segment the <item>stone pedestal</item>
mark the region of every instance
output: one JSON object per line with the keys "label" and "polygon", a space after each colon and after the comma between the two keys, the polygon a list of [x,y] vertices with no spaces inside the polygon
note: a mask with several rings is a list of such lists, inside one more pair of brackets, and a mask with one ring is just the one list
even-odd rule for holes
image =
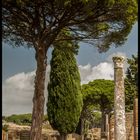
{"label": "stone pedestal", "polygon": [[117,57],[113,57],[114,67],[114,77],[115,87],[114,104],[114,136],[115,140],[126,140],[126,135],[125,118],[125,103],[124,86],[124,73],[123,68],[124,58],[119,56],[115,56]]}

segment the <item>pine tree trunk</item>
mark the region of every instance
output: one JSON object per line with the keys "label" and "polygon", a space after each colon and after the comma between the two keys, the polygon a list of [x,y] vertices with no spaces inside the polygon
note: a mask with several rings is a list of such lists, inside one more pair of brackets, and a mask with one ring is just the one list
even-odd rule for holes
{"label": "pine tree trunk", "polygon": [[35,87],[33,101],[33,107],[32,118],[32,122],[30,134],[30,140],[42,140],[42,124],[44,113],[44,105],[45,99],[44,94],[45,82],[46,66],[47,66],[46,63],[46,52],[45,47],[41,46],[38,46],[39,49],[36,49],[36,55],[37,67],[35,81]]}

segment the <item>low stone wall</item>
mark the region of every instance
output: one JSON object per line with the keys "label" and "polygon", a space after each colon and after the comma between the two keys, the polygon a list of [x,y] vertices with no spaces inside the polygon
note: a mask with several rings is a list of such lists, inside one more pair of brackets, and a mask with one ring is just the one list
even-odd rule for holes
{"label": "low stone wall", "polygon": [[93,128],[88,131],[88,136],[87,134],[86,140],[101,140],[101,128]]}
{"label": "low stone wall", "polygon": [[[15,130],[17,129],[11,130],[11,128],[8,132],[8,140],[29,140],[30,135],[29,130]],[[57,131],[49,130],[47,131],[46,129],[42,134],[43,140],[61,140],[61,138],[58,132]],[[76,134],[68,134],[67,136],[67,140],[82,140],[82,137],[80,135]],[[2,140],[6,140],[6,132],[3,132],[3,136]]]}
{"label": "low stone wall", "polygon": [[[134,111],[127,113],[126,114],[126,130],[127,136],[126,140],[138,140],[138,99],[136,99],[134,105]],[[29,140],[29,135],[30,127],[28,126],[19,126],[12,123],[11,124],[7,124],[9,125],[8,136],[8,140]],[[55,130],[49,129],[43,129],[42,133],[43,137],[43,140],[61,140],[59,132]],[[114,115],[111,115],[108,120],[107,127],[107,129],[105,133],[109,133],[108,138],[107,136],[106,140],[114,140]],[[101,140],[101,128],[93,128],[88,131],[88,134],[85,140]],[[81,136],[77,134],[69,134],[67,140],[82,140],[82,136]],[[2,131],[2,140],[6,140],[6,136],[8,134],[4,131]]]}
{"label": "low stone wall", "polygon": [[20,134],[20,140],[29,140],[30,135],[29,131],[23,130],[25,131],[21,131]]}

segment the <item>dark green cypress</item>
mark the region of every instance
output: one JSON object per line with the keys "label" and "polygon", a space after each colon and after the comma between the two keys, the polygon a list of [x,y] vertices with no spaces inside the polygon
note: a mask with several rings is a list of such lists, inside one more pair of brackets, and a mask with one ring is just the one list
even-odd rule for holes
{"label": "dark green cypress", "polygon": [[59,47],[54,48],[53,53],[52,51],[51,68],[50,77],[50,81],[48,85],[48,98],[47,109],[48,117],[49,121],[53,128],[59,130],[60,134],[65,135],[70,133],[75,132],[78,123],[82,108],[83,104],[80,81],[80,76],[77,65],[73,50],[69,46],[73,45],[71,44],[65,43],[61,45],[68,45],[68,47]]}

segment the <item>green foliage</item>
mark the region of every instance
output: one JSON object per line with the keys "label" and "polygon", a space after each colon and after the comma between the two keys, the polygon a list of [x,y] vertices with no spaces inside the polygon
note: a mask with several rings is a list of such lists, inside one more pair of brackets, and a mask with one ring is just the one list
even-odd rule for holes
{"label": "green foliage", "polygon": [[87,83],[89,84],[83,85],[82,86],[82,90],[84,102],[85,105],[90,105],[90,104],[94,105],[93,104],[97,106],[98,105],[100,105],[100,109],[106,110],[107,112],[112,110],[114,96],[113,92],[114,94],[114,82],[110,80],[98,79],[99,80],[95,80],[92,82]]}
{"label": "green foliage", "polygon": [[97,127],[101,126],[101,112],[95,111],[97,112],[93,112],[93,116],[94,116],[92,124],[94,125],[91,127]]}
{"label": "green foliage", "polygon": [[12,115],[7,117],[6,116],[4,120],[8,122],[12,122],[18,124],[18,125],[27,124],[31,124],[31,114],[27,114],[15,115],[16,114]]}
{"label": "green foliage", "polygon": [[131,59],[127,59],[127,64],[128,62],[129,66],[126,73],[126,78],[129,82],[137,87],[138,87],[138,56],[135,56],[133,54]]}
{"label": "green foliage", "polygon": [[129,65],[128,69],[127,67],[125,82],[125,97],[126,111],[134,110],[133,109],[133,103],[135,98],[138,97],[138,56],[135,56],[133,54],[131,59],[127,59],[127,62]]}
{"label": "green foliage", "polygon": [[2,130],[6,131],[7,133],[9,125],[4,124],[3,126],[2,124]]}
{"label": "green foliage", "polygon": [[48,114],[44,115],[43,122],[49,121],[48,120],[48,115],[46,115]]}
{"label": "green foliage", "polygon": [[[112,44],[118,46],[123,44],[126,40],[128,35],[132,28],[133,24],[137,21],[138,7],[138,0],[105,0],[101,1],[97,0],[41,0],[37,1],[21,0],[2,0],[2,35],[3,41],[6,41],[6,43],[11,43],[15,46],[21,46],[34,47],[36,52],[36,56],[38,56],[41,50],[45,54],[47,54],[47,51],[50,46],[58,46],[55,44],[59,44],[63,41],[70,40],[75,43],[82,41],[93,44],[95,46],[99,48],[99,52],[104,52],[108,50]],[[63,34],[64,28],[70,35]],[[67,76],[69,80],[72,77]],[[40,80],[40,85],[42,82]],[[41,95],[39,99],[41,100]],[[44,60],[40,62],[44,62]],[[43,112],[43,110],[40,111]]]}
{"label": "green foliage", "polygon": [[68,43],[64,43],[58,50],[57,46],[53,51],[52,53],[51,68],[50,77],[50,81],[48,85],[48,99],[47,108],[48,118],[53,128],[58,130],[61,134],[66,134],[74,132],[78,123],[80,115],[82,108],[82,98],[80,82],[80,77],[73,51],[69,50],[65,48],[67,44]]}
{"label": "green foliage", "polygon": [[[102,1],[92,0],[47,0],[48,1],[43,0],[39,1],[19,0],[14,1],[10,0],[2,0],[2,15],[3,13],[2,19],[3,33],[2,33],[4,40],[14,42],[16,46],[22,45],[26,42],[28,46],[32,46],[36,47],[37,41],[40,40],[48,47],[61,41],[66,40],[71,40],[84,41],[92,44],[98,47],[100,52],[107,51],[112,44],[114,44],[117,46],[121,45],[125,42],[130,31],[133,25],[137,21],[138,8],[138,4],[137,0],[117,0],[119,1],[111,0],[106,0]],[[61,36],[61,32],[64,29],[71,33],[71,36]],[[100,44],[97,42],[100,41]]]}
{"label": "green foliage", "polygon": [[[12,122],[19,125],[31,125],[31,120],[32,122],[31,118],[32,120],[32,115],[30,114],[25,114],[15,115],[15,114],[4,118],[5,121],[8,122]],[[44,115],[44,117],[43,121],[47,121],[48,119],[47,115]]]}
{"label": "green foliage", "polygon": [[[61,48],[62,51],[71,51],[75,54],[77,55],[78,53],[79,46],[77,41],[76,40],[74,41],[69,40],[65,41],[64,40],[60,41],[56,43],[55,42],[53,43],[54,47]],[[69,31],[65,28],[64,28],[59,35],[61,38],[61,39],[65,39],[65,37],[71,38],[71,34],[70,31]]]}
{"label": "green foliage", "polygon": [[[81,117],[81,119],[86,120],[87,120],[91,123],[90,126],[100,126],[101,124],[101,114],[103,118],[103,115],[112,111],[114,103],[114,82],[111,80],[97,79],[99,80],[95,80],[91,82],[90,82],[87,84],[82,85],[83,103],[84,103],[82,112]],[[102,114],[100,113],[98,112],[102,112]]]}
{"label": "green foliage", "polygon": [[[89,122],[89,126],[87,127],[91,128],[96,127],[101,127],[101,119],[102,115],[100,109],[98,105],[89,105],[85,106],[85,107],[82,112],[82,118],[84,122],[84,124],[87,120]],[[85,130],[85,127],[84,128]]]}

